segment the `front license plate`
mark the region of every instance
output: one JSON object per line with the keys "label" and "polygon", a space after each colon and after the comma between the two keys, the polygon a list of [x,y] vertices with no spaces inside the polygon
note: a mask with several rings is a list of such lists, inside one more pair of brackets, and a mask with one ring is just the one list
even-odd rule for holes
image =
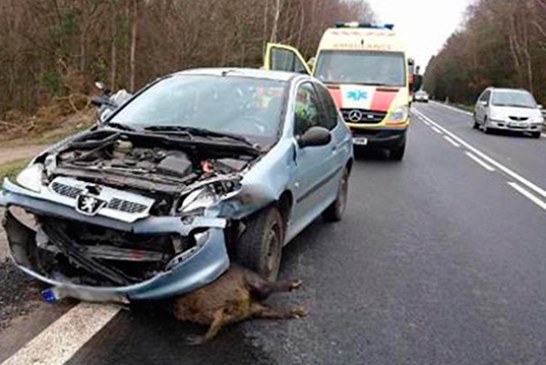
{"label": "front license plate", "polygon": [[526,127],[529,125],[525,122],[518,123],[516,122],[512,122],[507,125],[510,127],[517,127],[521,128]]}
{"label": "front license plate", "polygon": [[365,137],[353,137],[353,143],[356,145],[364,146],[368,144],[368,139]]}

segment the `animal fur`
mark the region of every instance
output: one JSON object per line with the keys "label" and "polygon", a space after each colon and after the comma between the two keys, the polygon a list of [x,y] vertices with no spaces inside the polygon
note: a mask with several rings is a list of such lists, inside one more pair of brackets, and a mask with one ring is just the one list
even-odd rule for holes
{"label": "animal fur", "polygon": [[283,319],[298,318],[305,316],[307,312],[303,306],[299,306],[286,310],[276,309],[261,303],[274,292],[286,292],[301,288],[302,282],[298,280],[290,280],[275,282],[270,282],[263,279],[257,274],[236,264],[232,264],[229,270],[217,280],[210,284],[195,291],[177,298],[174,302],[174,316],[181,321],[188,321],[210,326],[208,331],[205,335],[189,339],[189,344],[199,344],[209,341],[215,337],[222,327],[251,318]]}

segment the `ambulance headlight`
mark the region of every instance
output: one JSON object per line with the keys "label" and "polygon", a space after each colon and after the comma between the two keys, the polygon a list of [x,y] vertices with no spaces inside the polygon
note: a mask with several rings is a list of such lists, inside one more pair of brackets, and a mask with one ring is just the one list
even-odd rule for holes
{"label": "ambulance headlight", "polygon": [[399,123],[404,122],[408,119],[409,115],[409,108],[406,106],[399,106],[401,107],[396,108],[392,111],[389,114],[387,118],[387,123],[392,122]]}

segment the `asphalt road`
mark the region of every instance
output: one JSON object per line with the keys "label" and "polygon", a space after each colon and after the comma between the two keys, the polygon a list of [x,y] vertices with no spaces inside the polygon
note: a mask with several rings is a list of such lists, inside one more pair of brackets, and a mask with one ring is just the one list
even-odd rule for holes
{"label": "asphalt road", "polygon": [[[137,364],[376,364],[546,364],[546,197],[540,194],[546,187],[546,140],[508,135],[485,135],[471,128],[471,118],[466,114],[433,104],[416,105],[406,157],[402,163],[391,162],[380,153],[363,153],[355,164],[350,182],[350,201],[343,222],[325,225],[320,218],[285,249],[281,276],[303,279],[305,288],[300,292],[278,295],[271,302],[283,306],[306,303],[310,314],[304,320],[247,322],[224,330],[213,343],[200,347],[184,346],[184,337],[192,333],[201,333],[205,328],[175,322],[164,312],[147,308],[133,311],[121,311],[65,362],[70,365]],[[16,320],[0,333],[1,339],[18,334],[20,339],[7,346],[0,344],[0,362],[14,354],[26,341],[18,327],[21,322],[38,333],[70,308],[67,303],[61,314],[56,306],[40,307],[20,322]],[[37,326],[27,325],[41,313],[50,313]],[[48,357],[46,352],[35,356]]]}

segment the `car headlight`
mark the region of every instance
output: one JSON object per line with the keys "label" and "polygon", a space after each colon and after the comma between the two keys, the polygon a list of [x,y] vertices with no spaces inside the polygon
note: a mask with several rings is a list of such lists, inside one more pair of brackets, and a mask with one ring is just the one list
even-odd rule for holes
{"label": "car headlight", "polygon": [[194,190],[185,197],[179,209],[180,212],[185,213],[195,212],[193,213],[201,212],[216,203],[220,200],[228,198],[234,195],[241,189],[240,179],[226,179],[224,180],[217,180]]}
{"label": "car headlight", "polygon": [[491,113],[489,117],[490,122],[491,121],[498,122],[503,122],[505,118],[501,114]]}
{"label": "car headlight", "polygon": [[406,106],[401,106],[397,108],[396,108],[388,115],[387,119],[387,123],[392,122],[401,123],[405,123],[408,118],[409,114],[409,108]]}
{"label": "car headlight", "polygon": [[531,118],[530,122],[531,121],[533,123],[539,124],[543,124],[544,122],[544,118],[540,116],[536,116],[538,117]]}
{"label": "car headlight", "polygon": [[36,192],[40,192],[42,188],[43,164],[37,163],[26,168],[19,173],[16,178],[16,182],[21,186],[28,189]]}

